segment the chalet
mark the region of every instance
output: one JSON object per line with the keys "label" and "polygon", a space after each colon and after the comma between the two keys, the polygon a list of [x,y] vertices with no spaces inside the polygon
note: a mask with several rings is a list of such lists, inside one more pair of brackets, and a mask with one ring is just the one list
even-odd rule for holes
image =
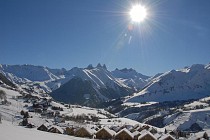
{"label": "chalet", "polygon": [[151,127],[151,129],[150,127],[148,131],[152,133],[152,134],[156,134],[157,133],[157,129],[156,129],[153,127]]}
{"label": "chalet", "polygon": [[75,131],[75,136],[80,137],[85,137],[92,138],[94,136],[95,130],[93,130],[89,128],[85,127],[82,127],[78,129]]}
{"label": "chalet", "polygon": [[116,133],[120,131],[121,129],[121,127],[117,126],[111,126],[110,129],[116,132]]}
{"label": "chalet", "polygon": [[133,127],[135,130],[141,126],[139,124],[135,124]]}
{"label": "chalet", "polygon": [[121,130],[115,135],[115,140],[133,140],[134,139],[134,135],[129,131],[125,128]]}
{"label": "chalet", "polygon": [[50,126],[50,124],[49,123],[45,123],[43,124],[37,128],[37,130],[44,131],[48,131],[48,130]]}
{"label": "chalet", "polygon": [[124,129],[125,128],[131,132],[132,131],[134,131],[134,127],[131,125],[124,125]]}
{"label": "chalet", "polygon": [[141,127],[137,130],[140,132],[143,130],[149,130],[150,128],[150,126],[149,125],[145,125]]}
{"label": "chalet", "polygon": [[63,134],[64,132],[64,131],[61,127],[57,126],[51,126],[48,131],[49,132],[54,133]]}
{"label": "chalet", "polygon": [[116,134],[115,131],[111,130],[107,127],[104,127],[102,128],[96,132],[96,139],[113,139],[115,134]]}
{"label": "chalet", "polygon": [[165,135],[161,136],[159,140],[175,140],[175,138],[174,138],[169,134],[163,134]]}
{"label": "chalet", "polygon": [[148,131],[147,131],[143,133],[138,137],[138,140],[157,140],[157,139],[153,134]]}
{"label": "chalet", "polygon": [[75,132],[75,128],[71,127],[66,127],[65,132],[67,135],[72,135],[73,136]]}

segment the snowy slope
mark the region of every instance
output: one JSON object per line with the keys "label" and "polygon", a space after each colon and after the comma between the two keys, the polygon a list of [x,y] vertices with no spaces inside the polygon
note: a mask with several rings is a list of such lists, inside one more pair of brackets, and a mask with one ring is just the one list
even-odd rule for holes
{"label": "snowy slope", "polygon": [[209,65],[205,65],[198,64],[194,65],[190,66],[192,67],[187,67],[183,69],[179,70],[173,70],[165,73],[155,78],[150,82],[147,84],[143,90],[136,94],[126,100],[128,102],[144,102],[153,101],[157,102],[170,101],[181,100],[198,99],[209,96],[210,94],[210,70]]}
{"label": "snowy slope", "polygon": [[193,129],[192,126],[192,125],[197,124],[201,129],[206,130],[210,129],[210,115],[209,117],[210,111],[210,97],[206,97],[199,100],[188,103],[183,106],[182,109],[178,109],[178,112],[175,113],[167,116],[164,119],[164,124],[165,124],[167,129],[170,130],[178,129],[181,130],[188,130]]}
{"label": "snowy slope", "polygon": [[[29,88],[27,89],[34,88],[32,89],[39,87],[37,88],[41,88],[45,91],[42,92],[51,92],[52,90],[53,89],[58,88],[65,80],[65,76],[66,70],[64,69],[51,69],[46,67],[29,65],[1,65],[0,68],[0,73],[1,73],[14,83],[21,85],[23,85],[24,88]],[[40,89],[39,92],[41,91]]]}
{"label": "snowy slope", "polygon": [[15,140],[13,139],[22,140],[88,140],[90,139],[76,137],[65,135],[61,135],[52,133],[42,132],[44,131],[39,131],[35,129],[30,129],[24,128],[20,126],[16,126],[12,124],[11,123],[11,122],[4,121],[2,122],[4,123],[0,124],[0,128],[1,140]]}

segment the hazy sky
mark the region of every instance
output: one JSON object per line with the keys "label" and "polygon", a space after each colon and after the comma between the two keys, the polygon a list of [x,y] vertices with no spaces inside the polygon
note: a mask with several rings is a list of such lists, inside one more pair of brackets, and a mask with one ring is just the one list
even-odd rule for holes
{"label": "hazy sky", "polygon": [[[75,66],[80,67],[85,67],[89,64],[95,65],[98,63],[106,64],[109,70],[113,70],[116,68],[132,68],[146,75],[153,75],[159,72],[165,72],[172,69],[177,69],[197,63],[206,64],[210,62],[210,0],[142,0],[140,1],[134,0],[57,0],[0,0],[0,64],[30,64],[47,66],[53,68],[63,68],[70,69]],[[146,20],[139,24],[132,24],[128,13],[130,9],[136,2],[140,2],[147,8],[148,16]]]}

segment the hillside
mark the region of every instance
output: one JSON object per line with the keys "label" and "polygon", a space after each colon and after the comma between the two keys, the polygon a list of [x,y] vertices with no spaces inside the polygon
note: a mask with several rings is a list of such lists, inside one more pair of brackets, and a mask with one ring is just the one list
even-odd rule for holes
{"label": "hillside", "polygon": [[165,73],[153,79],[146,85],[144,89],[130,97],[126,98],[126,102],[151,102],[149,101],[157,102],[172,101],[181,100],[198,99],[209,96],[210,94],[210,65],[205,65],[197,64],[195,65],[190,66],[192,67],[188,67],[178,70],[173,70]]}

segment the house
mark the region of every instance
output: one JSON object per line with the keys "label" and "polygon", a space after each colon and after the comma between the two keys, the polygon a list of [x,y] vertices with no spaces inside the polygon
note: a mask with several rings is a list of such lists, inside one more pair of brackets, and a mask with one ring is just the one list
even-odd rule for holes
{"label": "house", "polygon": [[125,128],[121,130],[115,135],[115,140],[133,140],[134,139],[134,135],[129,131]]}
{"label": "house", "polygon": [[117,126],[111,126],[110,129],[116,132],[119,132],[121,129],[121,127]]}
{"label": "house", "polygon": [[47,132],[50,126],[50,124],[49,123],[45,123],[43,124],[37,128],[37,130],[44,131],[46,131]]}
{"label": "house", "polygon": [[137,130],[140,132],[143,130],[149,130],[150,128],[150,126],[149,125],[145,125],[141,127]]}
{"label": "house", "polygon": [[148,131],[152,133],[152,134],[156,134],[157,133],[157,129],[156,129],[153,127],[151,127],[151,129],[150,127]]}
{"label": "house", "polygon": [[71,127],[66,127],[65,132],[67,135],[72,135],[73,136],[75,132],[75,128]]}
{"label": "house", "polygon": [[116,134],[116,132],[112,130],[111,131],[108,127],[104,127],[102,128],[96,132],[96,139],[113,139],[115,134]]}
{"label": "house", "polygon": [[161,136],[159,140],[175,140],[175,138],[174,138],[169,134],[163,134],[165,135]]}
{"label": "house", "polygon": [[75,131],[75,136],[80,137],[85,137],[92,138],[94,136],[95,130],[91,129],[87,127],[82,127],[78,129]]}
{"label": "house", "polygon": [[63,134],[64,132],[64,131],[61,127],[57,126],[51,126],[48,131],[49,132],[54,133]]}
{"label": "house", "polygon": [[145,131],[145,132],[141,134],[138,138],[138,140],[157,140],[157,139],[153,134],[148,131]]}
{"label": "house", "polygon": [[134,127],[131,125],[124,125],[123,127],[130,131],[130,132],[133,131],[134,133]]}

